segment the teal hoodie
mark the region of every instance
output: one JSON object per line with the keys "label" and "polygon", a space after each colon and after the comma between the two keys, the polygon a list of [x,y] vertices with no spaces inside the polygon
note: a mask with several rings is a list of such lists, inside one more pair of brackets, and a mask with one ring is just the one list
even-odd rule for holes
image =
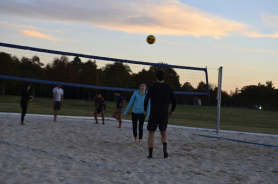
{"label": "teal hoodie", "polygon": [[[144,92],[146,93],[142,95],[140,94],[140,90],[136,91],[135,91],[132,96],[126,109],[124,113],[122,114],[125,115],[126,115],[128,111],[131,106],[132,104],[133,106],[132,112],[138,114],[140,114],[144,113],[144,102],[147,92]],[[150,99],[148,104],[147,111],[147,115],[146,119],[148,120],[150,112]]]}

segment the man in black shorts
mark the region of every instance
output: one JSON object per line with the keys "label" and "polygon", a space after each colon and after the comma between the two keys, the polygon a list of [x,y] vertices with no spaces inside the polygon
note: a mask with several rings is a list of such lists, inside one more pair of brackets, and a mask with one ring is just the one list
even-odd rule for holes
{"label": "man in black shorts", "polygon": [[53,98],[54,114],[54,122],[56,122],[57,114],[59,109],[60,111],[61,107],[62,105],[63,107],[63,98],[64,92],[62,88],[62,85],[58,85],[58,86],[54,88],[52,92],[53,92]]}
{"label": "man in black shorts", "polygon": [[[167,146],[167,136],[166,132],[168,121],[168,117],[170,117],[175,109],[176,105],[176,97],[175,97],[173,89],[168,85],[164,82],[164,73],[162,70],[158,70],[156,74],[157,79],[157,83],[153,84],[149,89],[144,101],[144,114],[147,115],[147,108],[149,100],[150,97],[151,101],[151,106],[149,119],[147,128],[149,132],[148,138],[148,142],[149,154],[148,158],[152,158],[152,154],[154,145],[154,135],[158,125],[161,135],[161,140],[163,144],[164,159],[168,157]],[[171,98],[172,104],[172,106],[171,111],[168,110],[169,102]]]}
{"label": "man in black shorts", "polygon": [[102,117],[102,121],[103,123],[101,124],[105,124],[104,121],[104,115],[106,108],[105,100],[104,99],[101,95],[101,93],[98,93],[96,98],[95,99],[95,110],[94,114],[96,123],[98,123],[97,116],[97,114],[101,113]]}

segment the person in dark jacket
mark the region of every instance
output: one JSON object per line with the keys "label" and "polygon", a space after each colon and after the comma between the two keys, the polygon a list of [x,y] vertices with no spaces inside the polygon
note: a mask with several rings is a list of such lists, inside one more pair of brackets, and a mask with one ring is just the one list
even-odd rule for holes
{"label": "person in dark jacket", "polygon": [[95,99],[95,110],[94,114],[96,123],[98,124],[97,114],[101,113],[102,117],[102,121],[103,123],[102,122],[103,126],[105,124],[104,120],[105,122],[104,114],[106,110],[106,107],[105,100],[102,96],[100,92],[99,93],[98,91],[97,96]]}
{"label": "person in dark jacket", "polygon": [[20,105],[22,109],[21,120],[21,125],[24,125],[24,118],[26,114],[28,106],[28,101],[31,99],[33,99],[33,96],[30,96],[30,95],[28,90],[30,89],[30,85],[29,83],[25,83],[22,89],[21,96],[21,98]]}
{"label": "person in dark jacket", "polygon": [[121,92],[119,91],[115,91],[116,101],[116,108],[113,114],[112,115],[113,117],[119,121],[119,127],[117,128],[121,128],[122,122],[122,116],[124,109],[123,102],[124,104],[125,100],[121,95]]}
{"label": "person in dark jacket", "polygon": [[[144,101],[144,114],[147,115],[147,107],[150,99],[151,102],[150,115],[147,128],[149,132],[148,139],[149,154],[148,158],[152,158],[152,154],[154,145],[154,135],[157,128],[158,127],[160,131],[161,135],[161,141],[163,144],[164,159],[168,157],[167,146],[167,136],[166,131],[168,123],[168,117],[172,116],[176,106],[176,97],[175,97],[173,89],[168,85],[164,82],[164,73],[162,70],[158,70],[156,75],[157,79],[157,83],[153,84],[149,89]],[[168,108],[170,99],[171,99],[172,103],[172,106],[170,112]]]}

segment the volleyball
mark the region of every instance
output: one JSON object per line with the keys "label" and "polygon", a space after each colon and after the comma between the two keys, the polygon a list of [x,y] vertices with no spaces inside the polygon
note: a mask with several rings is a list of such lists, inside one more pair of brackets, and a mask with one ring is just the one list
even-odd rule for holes
{"label": "volleyball", "polygon": [[149,44],[154,44],[156,40],[154,36],[153,35],[149,35],[146,40]]}
{"label": "volleyball", "polygon": [[[32,98],[28,100],[30,102],[34,99]],[[30,95],[30,97],[31,97],[31,96]]]}

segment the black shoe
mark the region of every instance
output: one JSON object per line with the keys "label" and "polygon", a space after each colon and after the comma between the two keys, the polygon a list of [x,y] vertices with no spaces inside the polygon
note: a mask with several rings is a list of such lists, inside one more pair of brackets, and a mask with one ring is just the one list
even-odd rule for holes
{"label": "black shoe", "polygon": [[164,158],[168,158],[168,154],[167,149],[163,149],[164,154]]}
{"label": "black shoe", "polygon": [[150,159],[154,157],[151,156],[146,157]]}
{"label": "black shoe", "polygon": [[98,122],[94,122],[97,124],[98,124]]}
{"label": "black shoe", "polygon": [[106,123],[103,122],[102,124],[104,125]]}

